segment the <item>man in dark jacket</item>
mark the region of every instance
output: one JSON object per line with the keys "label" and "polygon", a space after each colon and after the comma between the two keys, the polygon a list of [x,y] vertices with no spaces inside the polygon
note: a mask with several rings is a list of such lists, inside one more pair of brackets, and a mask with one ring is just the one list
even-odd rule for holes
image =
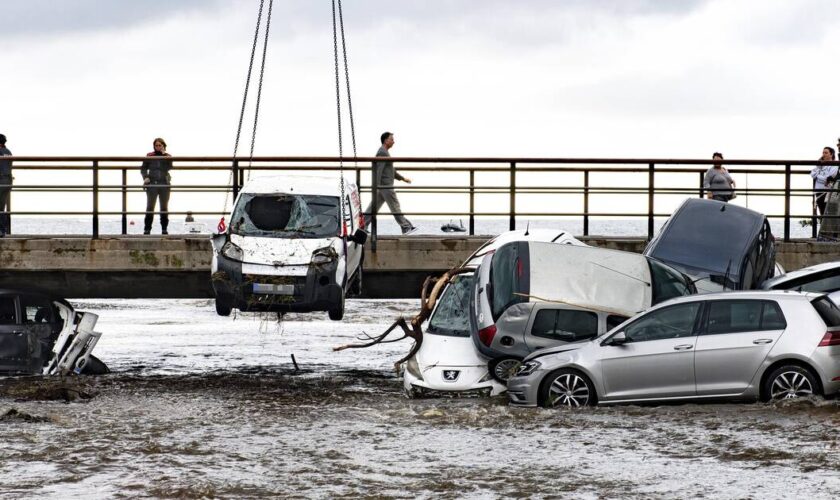
{"label": "man in dark jacket", "polygon": [[[11,160],[4,160],[0,159],[0,238],[11,232],[10,213],[1,213],[10,211],[10,204],[9,204],[12,181],[12,164]],[[8,156],[12,156],[12,152],[6,148],[6,136],[0,133],[0,157]]]}
{"label": "man in dark jacket", "polygon": [[[372,184],[377,186],[377,197],[370,204],[365,212],[365,226],[371,223],[372,214],[377,213],[384,203],[387,203],[392,214],[401,228],[402,234],[411,234],[418,229],[402,214],[400,205],[393,187],[396,179],[410,184],[412,180],[403,176],[396,171],[392,161],[384,160],[373,162],[372,168]],[[384,132],[381,136],[381,146],[377,152],[376,157],[390,158],[389,151],[394,144],[394,133]]]}
{"label": "man in dark jacket", "polygon": [[153,142],[154,151],[146,155],[151,158],[143,162],[141,169],[141,173],[147,198],[146,213],[144,220],[144,234],[150,234],[153,221],[155,205],[158,200],[160,204],[160,222],[163,236],[168,234],[168,205],[170,194],[170,171],[172,167],[172,161],[160,158],[152,159],[154,157],[167,157],[171,156],[166,152],[166,142],[161,138],[156,138]]}

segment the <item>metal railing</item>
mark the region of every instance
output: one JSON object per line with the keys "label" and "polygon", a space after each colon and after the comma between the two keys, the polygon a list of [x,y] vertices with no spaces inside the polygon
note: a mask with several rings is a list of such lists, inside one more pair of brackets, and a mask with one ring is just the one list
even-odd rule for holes
{"label": "metal railing", "polygon": [[[402,211],[407,216],[467,217],[469,221],[468,234],[475,234],[476,217],[507,217],[509,230],[516,229],[517,217],[558,218],[582,218],[582,235],[589,235],[591,219],[598,217],[647,218],[647,238],[654,235],[654,220],[671,214],[657,209],[657,199],[704,195],[702,178],[713,161],[687,159],[536,158],[456,158],[392,157],[399,172],[427,176],[427,184],[398,185],[393,188],[402,196],[426,195],[466,197],[466,211],[438,205],[436,210]],[[130,195],[144,191],[138,168],[147,157],[18,157],[3,157],[13,162],[13,173],[18,178],[11,188],[16,198],[23,193],[89,193],[89,210],[80,210],[72,206],[48,206],[35,210],[0,212],[5,215],[91,216],[92,238],[100,238],[100,216],[121,216],[121,234],[128,234],[128,216],[161,213],[134,210],[129,203]],[[171,157],[174,173],[182,178],[170,186],[173,193],[215,194],[220,201],[218,210],[190,211],[195,215],[225,215],[230,206],[222,207],[221,199],[227,192],[235,198],[250,175],[315,171],[338,171],[339,159],[335,157],[260,157],[255,159],[220,157]],[[791,236],[791,219],[811,220],[812,237],[816,237],[816,217],[813,207],[810,171],[819,161],[729,160],[723,162],[734,177],[761,178],[763,187],[736,187],[737,194],[748,199],[783,199],[779,210],[765,212],[769,219],[783,219],[785,241]],[[517,202],[529,197],[545,195],[570,196],[579,199],[579,209],[550,210],[517,209]],[[371,186],[369,181],[371,156],[342,162],[346,177],[354,175],[361,192],[371,196],[383,186]],[[592,210],[592,198],[610,196],[612,206],[622,206],[624,199],[643,197],[642,210]],[[506,198],[506,203],[496,202],[490,210],[478,210],[477,201],[483,197]],[[102,197],[119,194],[119,201],[109,200],[110,209],[101,209]],[[51,172],[51,182],[29,179],[39,172]],[[375,252],[377,227],[375,215],[372,222],[372,243]],[[450,183],[436,181],[454,174],[461,179]],[[811,208],[792,213],[792,202]],[[624,184],[617,186],[595,177],[605,177]],[[663,177],[673,178],[674,185],[661,185]],[[558,175],[578,180],[550,180]],[[187,211],[170,211],[169,215],[184,215]],[[86,179],[79,180],[78,172],[84,172]]]}

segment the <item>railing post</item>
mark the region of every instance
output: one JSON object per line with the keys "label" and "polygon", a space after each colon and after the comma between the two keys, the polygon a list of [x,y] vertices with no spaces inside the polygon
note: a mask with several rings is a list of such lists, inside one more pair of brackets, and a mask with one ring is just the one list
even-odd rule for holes
{"label": "railing post", "polygon": [[650,162],[648,172],[648,240],[652,239],[654,234],[654,164]]}
{"label": "railing post", "polygon": [[784,241],[786,242],[790,241],[790,227],[791,183],[791,165],[785,165],[785,189],[784,216]]}
{"label": "railing post", "polygon": [[475,171],[472,169],[470,169],[469,174],[469,219],[469,235],[475,235],[475,214],[474,216],[475,208]]}
{"label": "railing post", "polygon": [[516,163],[511,161],[510,165],[509,198],[510,196],[509,205],[509,230],[514,231],[516,228],[516,206],[515,202],[516,198],[516,179],[515,181],[516,173]]}
{"label": "railing post", "polygon": [[121,231],[122,235],[126,235],[128,226],[127,221],[127,169],[123,168],[121,171],[121,182],[122,184],[121,189],[122,203],[121,226]]}
{"label": "railing post", "polygon": [[[234,158],[232,168],[232,203],[235,201],[240,189],[240,177],[239,161]],[[227,208],[224,206],[223,210]]]}
{"label": "railing post", "polygon": [[704,198],[704,178],[705,174],[701,171],[702,172],[698,172],[699,176],[698,193],[699,198]]}
{"label": "railing post", "polygon": [[92,191],[93,201],[92,226],[92,239],[99,239],[99,202],[98,198],[99,190],[99,164],[98,160],[94,160],[92,169],[93,177]]}
{"label": "railing post", "polygon": [[584,201],[583,232],[584,237],[589,235],[589,170],[584,170]]}
{"label": "railing post", "polygon": [[377,202],[378,190],[378,183],[376,177],[376,165],[374,162],[371,172],[371,192],[372,196],[371,201],[371,211],[370,215],[371,229],[371,251],[375,254],[377,250],[377,218],[378,206]]}

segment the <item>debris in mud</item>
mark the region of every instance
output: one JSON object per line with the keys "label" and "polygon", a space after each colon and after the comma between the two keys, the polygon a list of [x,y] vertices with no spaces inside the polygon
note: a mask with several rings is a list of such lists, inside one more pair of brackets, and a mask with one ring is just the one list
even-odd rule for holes
{"label": "debris in mud", "polygon": [[[394,363],[394,369],[398,374],[402,364],[412,358],[419,351],[423,341],[423,332],[422,325],[431,315],[439,295],[454,276],[469,272],[474,272],[474,268],[458,267],[448,271],[438,278],[427,277],[421,288],[421,311],[408,322],[401,316],[382,334],[375,336],[370,335],[365,332],[356,338],[361,342],[333,347],[333,351],[339,351],[351,348],[366,348],[377,344],[392,343],[407,338],[413,339],[414,343],[408,354]],[[389,340],[387,338],[398,326],[402,329],[403,335]],[[430,291],[430,285],[434,285]]]}
{"label": "debris in mud", "polygon": [[59,381],[48,379],[39,380],[27,379],[19,379],[10,384],[0,385],[0,397],[8,397],[17,400],[48,401],[60,401],[69,402],[92,399],[96,395],[95,391],[83,385],[66,381]]}
{"label": "debris in mud", "polygon": [[49,418],[45,417],[38,416],[34,416],[24,412],[21,412],[14,408],[10,408],[5,414],[0,415],[0,421],[16,421],[31,422],[36,423],[49,421]]}
{"label": "debris in mud", "polygon": [[443,411],[439,409],[435,408],[432,408],[421,413],[422,418],[429,418],[442,417],[445,415]]}

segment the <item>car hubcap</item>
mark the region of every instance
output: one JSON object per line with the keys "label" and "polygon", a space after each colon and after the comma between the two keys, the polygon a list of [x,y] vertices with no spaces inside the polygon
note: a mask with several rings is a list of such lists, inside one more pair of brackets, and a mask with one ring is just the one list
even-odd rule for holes
{"label": "car hubcap", "polygon": [[561,406],[578,407],[586,405],[589,401],[590,393],[588,386],[580,376],[573,374],[563,374],[554,380],[551,385],[549,395],[552,406]]}
{"label": "car hubcap", "polygon": [[773,400],[788,399],[813,395],[813,388],[808,378],[800,372],[794,371],[789,371],[781,374],[776,377],[772,385],[771,392],[771,396]]}
{"label": "car hubcap", "polygon": [[521,364],[520,360],[512,359],[508,359],[500,362],[496,365],[495,369],[495,373],[497,377],[501,380],[506,381],[514,374]]}

